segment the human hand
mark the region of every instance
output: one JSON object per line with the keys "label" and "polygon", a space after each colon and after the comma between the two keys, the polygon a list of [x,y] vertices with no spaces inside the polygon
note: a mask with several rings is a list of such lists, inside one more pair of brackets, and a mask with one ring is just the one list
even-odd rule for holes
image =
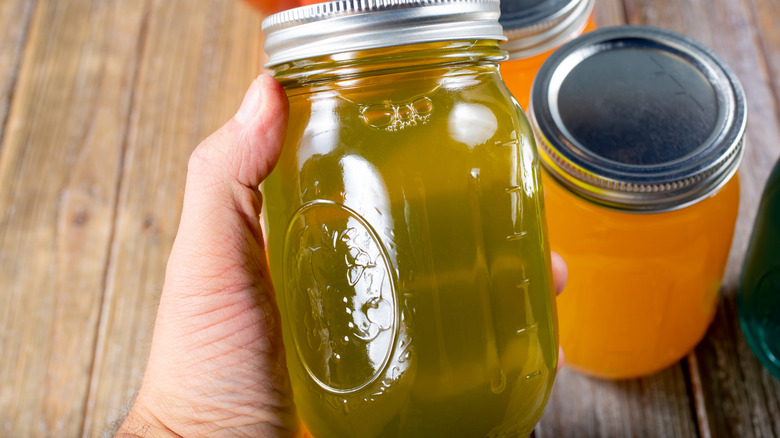
{"label": "human hand", "polygon": [[[552,266],[554,287],[557,295],[559,295],[563,292],[568,278],[568,268],[563,258],[557,252],[552,252],[551,255]],[[564,354],[563,349],[559,346],[558,369],[559,371],[564,362]]]}
{"label": "human hand", "polygon": [[261,200],[257,187],[275,166],[282,145],[288,110],[286,97],[280,85],[268,75],[261,75],[252,83],[237,114],[196,148],[189,161],[181,221],[169,259],[154,330],[150,355],[143,382],[135,402],[116,436],[152,436],[271,437],[292,435],[298,428],[286,366],[278,311],[267,265],[259,219]]}
{"label": "human hand", "polygon": [[[170,256],[156,321],[149,360],[142,385],[132,409],[117,433],[117,437],[163,436],[258,437],[285,437],[300,434],[287,372],[278,310],[264,251],[263,238],[259,223],[261,200],[257,187],[273,168],[280,152],[287,120],[287,101],[281,86],[269,76],[261,75],[252,83],[237,115],[197,147],[190,159],[181,222]],[[566,265],[557,253],[552,256],[556,292],[560,293],[567,279]]]}

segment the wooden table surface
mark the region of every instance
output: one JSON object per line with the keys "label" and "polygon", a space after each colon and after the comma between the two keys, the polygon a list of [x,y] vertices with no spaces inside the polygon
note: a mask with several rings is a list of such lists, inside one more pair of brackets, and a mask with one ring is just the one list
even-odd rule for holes
{"label": "wooden table surface", "polygon": [[[167,258],[179,221],[187,159],[196,144],[231,116],[263,61],[260,14],[237,0],[0,0],[0,335],[0,437],[98,437],[124,413],[142,379]],[[780,152],[780,3],[776,0],[597,0],[596,19],[601,27],[625,23],[653,25],[685,33],[710,47],[730,64],[744,84],[749,106],[747,149],[741,169],[742,193],[740,215],[717,315],[705,339],[690,355],[672,367],[648,378],[616,382],[590,379],[564,368],[558,377],[550,404],[536,431],[535,437],[780,437],[780,384],[759,365],[743,338],[737,321],[735,299],[737,280],[763,184]]]}

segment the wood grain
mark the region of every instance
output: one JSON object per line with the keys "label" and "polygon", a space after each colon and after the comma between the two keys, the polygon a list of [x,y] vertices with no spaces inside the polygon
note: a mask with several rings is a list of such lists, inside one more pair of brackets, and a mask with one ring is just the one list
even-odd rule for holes
{"label": "wood grain", "polygon": [[675,366],[648,378],[617,381],[611,381],[589,378],[565,368],[558,375],[553,392],[553,396],[535,433],[537,438],[574,436],[579,437],[686,437],[697,436],[696,424],[686,392],[686,380],[681,366]]}
{"label": "wood grain", "polygon": [[111,422],[123,416],[122,408],[133,398],[142,378],[167,259],[179,222],[185,174],[190,153],[201,140],[232,116],[241,101],[244,92],[258,72],[261,47],[260,16],[239,1],[219,0],[194,2],[190,0],[155,0],[148,2],[144,20],[144,41],[140,48],[138,75],[132,86],[133,106],[129,122],[112,246],[106,282],[106,296],[102,311],[96,357],[84,428],[86,436],[99,436]]}
{"label": "wood grain", "polygon": [[35,1],[25,0],[4,0],[0,5],[0,55],[0,146],[4,137],[4,130],[12,97],[19,74],[19,69],[21,65],[22,55],[27,39],[30,22]]}
{"label": "wood grain", "polygon": [[777,20],[780,15],[780,2],[772,0],[752,0],[750,4],[754,18],[756,30],[758,34],[758,43],[762,51],[766,61],[766,65],[771,83],[774,101],[780,100],[780,26],[777,25]]}
{"label": "wood grain", "polygon": [[127,2],[64,2],[53,0],[37,2],[9,117],[0,164],[0,249],[0,277],[3,283],[0,349],[4,353],[0,368],[0,415],[4,420],[0,425],[3,436],[77,436],[80,432],[94,352],[94,343],[103,292],[104,272],[112,230],[121,152],[130,100],[124,85],[130,82],[135,62],[135,42],[139,31]]}
{"label": "wood grain", "polygon": [[595,0],[594,15],[597,25],[600,28],[625,24],[626,20],[624,6],[622,0]]}

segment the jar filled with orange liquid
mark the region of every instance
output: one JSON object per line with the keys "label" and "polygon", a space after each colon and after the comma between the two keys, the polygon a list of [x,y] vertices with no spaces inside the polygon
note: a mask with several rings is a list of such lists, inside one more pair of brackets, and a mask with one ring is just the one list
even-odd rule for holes
{"label": "jar filled with orange liquid", "polygon": [[523,108],[528,109],[529,94],[534,77],[544,61],[556,49],[568,41],[586,32],[596,29],[596,24],[593,18],[594,0],[502,0],[500,22],[508,39],[503,48],[509,52],[509,60],[502,63],[501,74],[510,90]]}
{"label": "jar filled with orange liquid", "polygon": [[743,154],[746,106],[742,87],[730,69],[706,47],[682,35],[655,28],[626,26],[596,30],[564,45],[544,63],[533,85],[530,115],[541,151],[551,247],[566,259],[570,272],[566,295],[559,299],[560,337],[568,365],[589,374],[609,378],[629,378],[657,372],[679,360],[701,340],[713,318],[732,239],[739,201],[737,169]]}
{"label": "jar filled with orange liquid", "polygon": [[281,12],[263,21],[268,66],[285,89],[291,113],[279,162],[262,186],[269,261],[280,310],[287,360],[296,406],[307,429],[317,438],[528,436],[540,417],[551,390],[557,366],[556,318],[540,180],[538,153],[530,125],[499,75],[499,62],[507,58],[499,43],[504,38],[498,20],[499,0],[394,0],[371,2],[339,0]]}

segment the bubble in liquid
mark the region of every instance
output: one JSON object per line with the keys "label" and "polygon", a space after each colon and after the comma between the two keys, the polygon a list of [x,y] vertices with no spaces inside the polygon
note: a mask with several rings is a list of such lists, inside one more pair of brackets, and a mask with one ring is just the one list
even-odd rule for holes
{"label": "bubble in liquid", "polygon": [[543,373],[539,370],[538,370],[531,373],[524,377],[528,380],[539,376]]}
{"label": "bubble in liquid", "polygon": [[427,97],[423,97],[414,101],[412,104],[412,107],[418,116],[426,116],[432,113],[433,109],[433,104],[431,100]]}
{"label": "bubble in liquid", "polygon": [[349,404],[347,399],[342,399],[343,412],[346,414],[349,414],[350,409],[349,408]]}
{"label": "bubble in liquid", "polygon": [[384,128],[390,125],[393,121],[395,117],[395,111],[392,105],[388,104],[378,104],[376,105],[371,105],[363,108],[360,116],[364,123],[375,128]]}
{"label": "bubble in liquid", "polygon": [[407,122],[411,121],[415,111],[413,109],[410,105],[405,105],[407,106],[400,106],[398,109],[398,118],[399,118],[401,122],[407,123]]}
{"label": "bubble in liquid", "polygon": [[535,323],[528,326],[526,326],[516,330],[516,334],[519,335],[525,335],[537,332],[538,330],[538,323]]}
{"label": "bubble in liquid", "polygon": [[407,104],[399,104],[385,103],[369,105],[362,108],[360,116],[364,123],[370,127],[392,131],[403,129],[410,126],[414,126],[427,121],[428,117],[433,112],[433,103],[429,98],[424,97]]}

